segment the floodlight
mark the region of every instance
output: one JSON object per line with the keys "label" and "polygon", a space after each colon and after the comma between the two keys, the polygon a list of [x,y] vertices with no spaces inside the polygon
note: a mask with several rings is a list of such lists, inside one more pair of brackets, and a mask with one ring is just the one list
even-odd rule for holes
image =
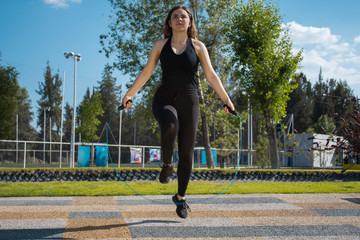
{"label": "floodlight", "polygon": [[64,52],[64,53],[65,58],[69,59],[67,58],[72,57],[74,56],[74,53],[72,52]]}
{"label": "floodlight", "polygon": [[75,130],[76,110],[76,62],[81,60],[81,54],[79,54],[75,55],[74,52],[64,52],[64,56],[68,59],[70,57],[72,57],[74,60],[74,97],[73,102],[74,100],[73,106],[73,110],[71,134],[71,145],[70,156],[71,162],[70,167],[74,167],[75,159]]}
{"label": "floodlight", "polygon": [[77,61],[80,61],[81,59],[81,54],[77,54],[75,57]]}

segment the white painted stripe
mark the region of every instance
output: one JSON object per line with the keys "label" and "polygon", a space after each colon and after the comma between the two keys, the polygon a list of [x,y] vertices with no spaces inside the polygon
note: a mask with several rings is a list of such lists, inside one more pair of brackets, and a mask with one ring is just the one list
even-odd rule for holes
{"label": "white painted stripe", "polygon": [[13,219],[9,220],[0,220],[0,230],[7,230],[14,229],[12,230],[27,229],[54,229],[65,228],[66,226],[67,219],[14,219],[16,220]]}
{"label": "white painted stripe", "polygon": [[193,226],[200,227],[217,227],[242,226],[237,222],[230,218],[189,218],[185,219],[173,218],[159,218],[153,219],[155,218],[126,218],[125,221],[128,225],[128,227],[158,227],[162,226],[171,227],[195,227]]}
{"label": "white painted stripe", "polygon": [[211,209],[216,210],[293,210],[302,209],[304,208],[287,203],[255,203],[253,204],[217,204],[211,205]]}

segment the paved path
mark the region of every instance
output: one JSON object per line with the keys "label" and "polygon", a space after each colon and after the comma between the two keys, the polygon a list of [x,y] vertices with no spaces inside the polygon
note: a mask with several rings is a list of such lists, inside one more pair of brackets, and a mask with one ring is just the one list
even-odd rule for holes
{"label": "paved path", "polygon": [[42,197],[20,198],[0,198],[0,239],[125,239],[209,239],[281,239],[305,239],[309,240],[328,239],[360,239],[360,194],[251,194],[247,195],[223,195],[211,200],[199,202],[198,200],[209,196],[187,196],[191,211],[187,219],[179,219],[175,212],[175,205],[171,203],[171,196],[147,196],[152,202],[138,196],[92,197],[60,197],[48,198]]}

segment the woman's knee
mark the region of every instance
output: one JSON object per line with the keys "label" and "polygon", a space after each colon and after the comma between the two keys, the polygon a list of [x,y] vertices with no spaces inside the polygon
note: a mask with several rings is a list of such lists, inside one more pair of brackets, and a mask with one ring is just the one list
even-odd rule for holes
{"label": "woman's knee", "polygon": [[162,125],[162,134],[165,136],[169,136],[176,137],[176,136],[178,132],[178,124],[174,123],[167,123],[166,125],[165,123],[163,127]]}

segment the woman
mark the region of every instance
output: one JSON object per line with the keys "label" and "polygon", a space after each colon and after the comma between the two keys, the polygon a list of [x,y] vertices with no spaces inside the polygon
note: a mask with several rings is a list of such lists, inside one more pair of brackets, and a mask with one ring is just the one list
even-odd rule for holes
{"label": "woman", "polygon": [[191,174],[192,166],[192,160],[194,149],[199,116],[199,100],[197,92],[199,83],[197,76],[198,63],[200,63],[203,70],[208,81],[225,105],[224,109],[228,114],[230,110],[234,110],[234,106],[224,89],[222,84],[211,64],[208,52],[204,44],[196,39],[196,30],[192,15],[189,9],[183,6],[175,6],[168,14],[164,27],[164,39],[158,40],[153,47],[146,65],[124,97],[122,104],[127,110],[131,105],[131,99],[144,84],[149,80],[160,58],[162,73],[162,82],[153,99],[153,112],[156,119],[159,123],[161,131],[161,138],[162,160],[164,163],[159,179],[161,183],[168,183],[170,180],[170,175],[173,169],[171,165],[171,160],[177,135],[178,139],[179,161],[177,173],[178,175],[178,193],[171,198],[177,207],[176,212],[180,218],[186,218],[189,208],[185,200],[185,194]]}

